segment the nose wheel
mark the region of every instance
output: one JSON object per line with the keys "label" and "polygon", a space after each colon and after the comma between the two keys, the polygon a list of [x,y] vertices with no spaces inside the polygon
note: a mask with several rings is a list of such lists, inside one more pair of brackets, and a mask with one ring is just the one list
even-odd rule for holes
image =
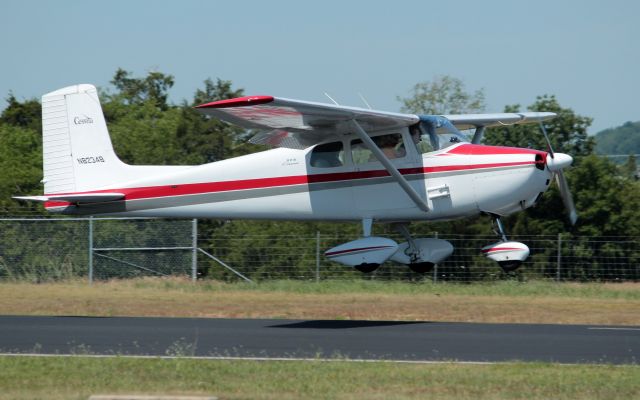
{"label": "nose wheel", "polygon": [[516,270],[521,266],[522,262],[523,261],[515,260],[511,260],[509,261],[499,261],[498,263],[502,270],[506,273],[512,272]]}
{"label": "nose wheel", "polygon": [[519,268],[529,255],[529,249],[525,244],[508,240],[499,216],[495,215],[492,215],[492,221],[493,229],[497,236],[499,236],[501,240],[498,242],[484,247],[482,251],[486,257],[498,263],[498,264],[505,273],[513,272]]}

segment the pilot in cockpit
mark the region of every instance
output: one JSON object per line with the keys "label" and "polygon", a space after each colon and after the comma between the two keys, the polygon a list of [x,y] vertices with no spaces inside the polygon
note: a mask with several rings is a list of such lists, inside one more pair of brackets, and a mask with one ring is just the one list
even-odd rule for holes
{"label": "pilot in cockpit", "polygon": [[392,159],[401,158],[406,155],[406,151],[403,144],[402,145],[401,135],[397,134],[390,134],[386,135],[371,137],[374,142],[382,151],[388,159]]}

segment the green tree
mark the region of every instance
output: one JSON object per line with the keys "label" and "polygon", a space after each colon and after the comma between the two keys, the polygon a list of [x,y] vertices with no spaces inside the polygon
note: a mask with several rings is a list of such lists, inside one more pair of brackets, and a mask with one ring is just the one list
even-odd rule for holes
{"label": "green tree", "polygon": [[42,128],[41,116],[42,110],[40,102],[36,99],[30,99],[20,103],[11,92],[6,99],[8,104],[0,116],[0,124],[4,124],[29,129],[37,132],[41,132]]}
{"label": "green tree", "polygon": [[[555,96],[538,96],[535,102],[528,107],[529,111],[552,112],[558,114],[555,118],[544,122],[548,134],[554,151],[569,154],[575,158],[588,155],[593,153],[595,143],[593,138],[587,135],[587,130],[593,120],[588,117],[577,115],[572,109],[563,107],[558,102]],[[513,125],[488,129],[484,136],[484,144],[532,148],[543,150],[547,150],[547,145],[539,126],[535,124],[526,124],[524,125]],[[520,112],[520,105],[505,106],[505,112]]]}
{"label": "green tree", "polygon": [[599,236],[614,236],[627,235],[636,236],[640,235],[640,226],[637,222],[640,218],[640,184],[634,181],[630,181],[620,174],[618,169],[613,162],[603,157],[592,155],[584,158],[578,166],[569,170],[568,179],[573,192],[580,218],[577,228],[577,234]]}
{"label": "green tree", "polygon": [[599,132],[594,136],[597,143],[596,150],[598,154],[640,154],[640,121],[632,122],[629,121],[620,126],[603,130]]}
{"label": "green tree", "polygon": [[209,78],[204,81],[204,88],[196,91],[192,103],[183,102],[181,109],[181,119],[177,131],[177,137],[183,160],[193,163],[204,163],[217,161],[238,155],[241,155],[256,149],[239,146],[245,138],[242,137],[244,129],[224,123],[216,119],[205,116],[195,110],[194,106],[209,102],[243,96],[243,89],[234,89],[231,82],[222,80],[218,78],[215,82]]}
{"label": "green tree", "polygon": [[630,154],[625,163],[622,167],[622,171],[623,175],[630,179],[637,180],[638,178],[638,168],[637,164],[636,157],[634,154]]}
{"label": "green tree", "polygon": [[110,83],[119,91],[119,95],[129,104],[139,104],[151,101],[158,107],[163,110],[168,109],[168,91],[174,84],[174,79],[172,75],[167,75],[160,72],[149,72],[145,78],[133,78],[131,73],[120,68],[119,67]]}
{"label": "green tree", "polygon": [[41,213],[43,209],[33,202],[18,202],[10,197],[17,195],[31,195],[41,193],[40,181],[42,177],[42,149],[40,132],[27,128],[4,123],[0,123],[0,168],[3,172],[0,176],[0,213],[7,215]]}
{"label": "green tree", "polygon": [[485,110],[485,97],[483,88],[472,93],[468,93],[462,80],[448,75],[442,76],[436,76],[432,81],[428,81],[417,83],[410,91],[409,98],[396,97],[402,104],[401,111],[409,113],[435,115],[469,113],[476,113]]}
{"label": "green tree", "polygon": [[244,130],[204,116],[194,110],[193,106],[207,102],[241,96],[243,89],[233,89],[231,81],[206,79],[203,88],[197,90],[191,103],[185,101],[179,106],[167,104],[168,90],[173,84],[173,77],[159,72],[151,72],[145,77],[138,78],[119,68],[112,81],[116,90],[114,93],[103,93],[103,108],[109,127],[116,152],[123,161],[132,164],[200,164],[220,160],[244,153],[237,149],[236,142]]}
{"label": "green tree", "polygon": [[209,102],[234,98],[243,96],[243,89],[233,89],[231,81],[222,80],[217,78],[215,83],[211,78],[207,78],[204,82],[204,89],[197,89],[196,93],[195,93],[192,105],[194,106]]}
{"label": "green tree", "polygon": [[109,124],[109,130],[116,154],[126,163],[141,165],[174,165],[183,162],[180,158],[181,152],[177,138],[177,132],[181,117],[180,109],[173,107],[163,110],[157,108],[153,100],[144,103],[127,105],[114,103],[107,105],[111,109],[126,108],[118,111],[121,115]]}

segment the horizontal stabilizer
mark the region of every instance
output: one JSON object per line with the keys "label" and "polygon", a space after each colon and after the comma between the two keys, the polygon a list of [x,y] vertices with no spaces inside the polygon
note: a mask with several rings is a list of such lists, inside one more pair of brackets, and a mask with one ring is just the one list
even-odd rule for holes
{"label": "horizontal stabilizer", "polygon": [[64,194],[54,195],[32,196],[13,196],[14,199],[30,201],[44,202],[53,201],[57,201],[73,203],[94,203],[114,201],[123,199],[126,196],[122,193],[87,193],[83,194]]}

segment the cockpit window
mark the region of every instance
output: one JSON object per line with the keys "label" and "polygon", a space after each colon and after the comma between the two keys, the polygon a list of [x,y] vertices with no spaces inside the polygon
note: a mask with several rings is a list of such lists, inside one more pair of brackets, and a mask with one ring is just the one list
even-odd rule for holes
{"label": "cockpit window", "polygon": [[[406,156],[406,150],[400,133],[395,133],[372,137],[373,142],[380,148],[387,158],[391,159],[402,158]],[[364,145],[360,139],[351,140],[351,145],[352,159],[355,164],[363,164],[378,161],[371,151]]]}
{"label": "cockpit window", "polygon": [[432,146],[437,150],[443,149],[458,143],[468,142],[468,140],[450,121],[443,117],[437,116],[421,116],[420,128],[422,132],[428,134]]}
{"label": "cockpit window", "polygon": [[410,134],[413,141],[419,153],[423,154],[427,153],[432,152],[437,148],[437,143],[435,147],[429,134],[421,129],[420,124],[416,124],[409,127]]}
{"label": "cockpit window", "polygon": [[312,167],[323,168],[339,167],[344,165],[344,150],[342,142],[333,142],[317,145],[311,152],[310,164]]}

